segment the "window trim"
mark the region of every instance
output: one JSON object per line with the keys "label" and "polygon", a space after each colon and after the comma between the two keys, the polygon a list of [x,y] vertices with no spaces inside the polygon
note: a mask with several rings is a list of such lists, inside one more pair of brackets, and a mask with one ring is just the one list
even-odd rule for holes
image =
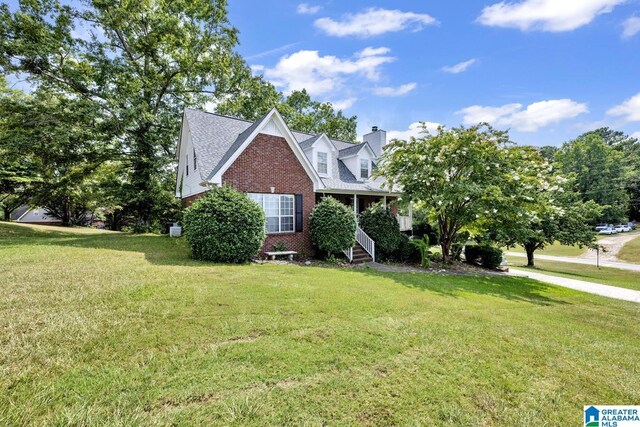
{"label": "window trim", "polygon": [[[276,218],[276,216],[267,216],[265,205],[265,199],[269,196],[278,196],[278,231],[268,231],[267,226],[267,221],[265,221],[265,231],[268,235],[296,233],[296,202],[294,194],[276,193],[251,193],[249,192],[245,194],[252,200],[260,205],[265,213],[265,219],[272,218]],[[282,215],[282,197],[286,197],[291,200],[292,208],[292,215]],[[292,218],[292,225],[291,230],[282,230],[282,218]],[[252,197],[254,195],[261,196],[261,203],[260,203]]]}
{"label": "window trim", "polygon": [[[316,164],[318,172],[318,174],[323,175],[329,175],[329,157],[327,152],[319,151],[317,153],[316,160]],[[324,161],[325,171],[321,171],[320,166],[321,165],[320,161],[320,157],[321,153],[325,157]]]}
{"label": "window trim", "polygon": [[[369,179],[371,174],[371,161],[368,159],[360,159],[360,178],[363,179]],[[366,170],[367,172],[365,177],[363,174],[363,162],[366,162]]]}

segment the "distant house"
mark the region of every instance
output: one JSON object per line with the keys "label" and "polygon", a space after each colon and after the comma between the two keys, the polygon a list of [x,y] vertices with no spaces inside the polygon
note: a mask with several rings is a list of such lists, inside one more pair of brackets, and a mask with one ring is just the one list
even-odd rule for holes
{"label": "distant house", "polygon": [[27,205],[22,205],[12,213],[11,218],[14,222],[33,224],[54,225],[61,225],[62,223],[60,219],[56,217],[47,215],[45,209],[41,208],[33,208]]}
{"label": "distant house", "polygon": [[[228,184],[245,193],[265,209],[267,220],[266,226],[267,238],[262,251],[271,251],[274,244],[284,243],[287,248],[311,256],[314,252],[309,231],[308,218],[314,206],[325,195],[330,195],[350,207],[358,214],[375,202],[390,203],[398,199],[399,191],[383,188],[383,180],[371,178],[376,161],[386,143],[386,132],[375,127],[358,144],[332,139],[325,134],[313,135],[290,130],[275,108],[255,122],[189,109],[185,109],[183,116],[179,145],[177,150],[178,162],[176,196],[182,199],[184,206],[188,206],[212,186]],[[372,241],[358,229],[358,246],[353,250],[372,254]],[[405,230],[411,228],[411,217],[397,217]],[[353,259],[353,251],[347,251],[349,257]],[[397,214],[396,206],[390,208]]]}

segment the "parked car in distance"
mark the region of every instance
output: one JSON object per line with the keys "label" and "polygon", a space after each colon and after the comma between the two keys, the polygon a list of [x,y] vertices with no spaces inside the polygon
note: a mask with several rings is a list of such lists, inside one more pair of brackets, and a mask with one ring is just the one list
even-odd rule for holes
{"label": "parked car in distance", "polygon": [[608,227],[610,225],[603,223],[599,223],[601,224],[597,224],[595,228],[596,231],[600,231]]}
{"label": "parked car in distance", "polygon": [[631,227],[630,227],[626,224],[620,224],[615,227],[616,231],[621,232],[629,232],[631,231]]}
{"label": "parked car in distance", "polygon": [[635,230],[636,228],[636,223],[634,222],[628,222],[627,224],[630,228],[631,230]]}
{"label": "parked car in distance", "polygon": [[598,232],[599,235],[609,235],[616,234],[617,232],[615,228],[611,227],[607,227],[603,229],[602,229],[599,231]]}

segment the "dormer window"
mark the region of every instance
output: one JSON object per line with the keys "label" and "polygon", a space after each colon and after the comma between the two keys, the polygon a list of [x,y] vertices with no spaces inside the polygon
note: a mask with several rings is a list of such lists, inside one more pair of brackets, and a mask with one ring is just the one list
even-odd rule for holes
{"label": "dormer window", "polygon": [[370,161],[367,159],[361,159],[360,162],[360,173],[361,179],[367,179],[369,178],[370,170]]}
{"label": "dormer window", "polygon": [[325,152],[318,152],[317,155],[317,165],[318,173],[320,174],[324,174],[324,175],[328,174],[328,154]]}

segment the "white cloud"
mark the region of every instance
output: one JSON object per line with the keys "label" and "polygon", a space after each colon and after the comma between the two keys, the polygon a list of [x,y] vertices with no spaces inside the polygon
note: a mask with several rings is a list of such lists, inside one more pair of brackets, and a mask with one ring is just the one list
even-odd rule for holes
{"label": "white cloud", "polygon": [[417,83],[409,83],[394,87],[375,87],[372,92],[376,95],[389,97],[400,96],[404,95],[410,92],[417,87]]}
{"label": "white cloud", "polygon": [[499,127],[509,127],[524,132],[534,132],[543,127],[569,119],[588,112],[587,104],[578,103],[570,99],[558,99],[556,100],[546,100],[533,103],[523,109],[523,105],[517,103],[494,107],[474,105],[463,109],[457,113],[462,114],[464,123],[470,125],[474,125],[480,122],[486,122]]}
{"label": "white cloud", "polygon": [[302,3],[297,6],[297,13],[302,14],[315,14],[317,13],[321,10],[321,6],[312,6],[306,3]]}
{"label": "white cloud", "polygon": [[477,59],[474,58],[463,62],[461,62],[452,66],[446,66],[442,68],[442,71],[453,74],[457,74],[466,71],[469,67],[475,63],[476,63]]}
{"label": "white cloud", "polygon": [[607,114],[613,116],[621,116],[624,120],[629,121],[640,121],[640,92],[634,96],[626,100],[620,105],[614,107],[607,111]]}
{"label": "white cloud", "polygon": [[626,0],[524,0],[517,3],[508,3],[504,1],[485,7],[477,21],[484,25],[500,27],[517,28],[524,31],[529,30],[536,30],[556,32],[570,31],[588,24],[598,15],[611,12],[614,7],[624,2]]}
{"label": "white cloud", "polygon": [[356,53],[353,58],[339,58],[331,55],[323,56],[319,55],[318,51],[302,50],[287,56],[282,57],[275,66],[264,70],[264,76],[286,93],[296,90],[306,89],[310,95],[315,96],[334,92],[343,87],[347,77],[361,76],[370,81],[378,81],[380,74],[380,68],[383,64],[395,61],[393,57],[386,55],[390,50],[386,48],[368,48]]}
{"label": "white cloud", "polygon": [[248,60],[256,59],[267,56],[283,52],[299,44],[297,41],[296,43],[292,43],[288,44],[272,49],[268,50],[252,55],[246,57],[245,59]]}
{"label": "white cloud", "polygon": [[633,16],[623,21],[623,29],[622,38],[628,38],[632,37],[640,32],[640,17]]}
{"label": "white cloud", "polygon": [[354,97],[350,97],[345,99],[331,102],[332,105],[335,110],[344,110],[350,108],[357,100],[358,99]]}
{"label": "white cloud", "polygon": [[436,133],[438,128],[442,124],[434,122],[415,122],[410,124],[407,130],[402,131],[396,130],[392,130],[387,132],[388,140],[397,139],[404,140],[408,140],[412,137],[419,137],[424,135],[424,131],[423,124],[428,132],[432,134]]}
{"label": "white cloud", "polygon": [[403,12],[399,10],[390,10],[379,8],[370,8],[362,12],[355,14],[345,14],[340,22],[326,17],[315,20],[315,25],[326,33],[333,36],[343,37],[348,36],[369,37],[391,32],[395,32],[410,28],[414,31],[419,31],[426,25],[432,25],[438,23],[431,15],[411,12]]}
{"label": "white cloud", "polygon": [[264,71],[265,67],[262,65],[251,65],[250,68],[254,74],[258,74],[263,71]]}
{"label": "white cloud", "polygon": [[631,133],[631,137],[635,138],[640,140],[640,131],[636,132],[635,131],[632,135]]}

